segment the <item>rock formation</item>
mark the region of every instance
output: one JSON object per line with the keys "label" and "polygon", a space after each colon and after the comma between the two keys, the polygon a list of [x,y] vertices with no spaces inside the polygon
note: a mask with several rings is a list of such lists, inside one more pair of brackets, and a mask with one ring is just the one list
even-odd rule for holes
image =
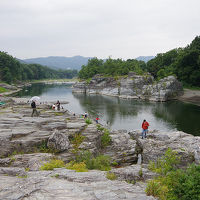
{"label": "rock formation", "polygon": [[108,77],[102,77],[98,75],[92,78],[92,80],[88,83],[84,81],[82,82],[77,82],[73,87],[73,92],[76,93],[100,94],[102,95],[117,96],[121,98],[129,98],[146,100],[155,101],[167,101],[172,99],[176,99],[177,97],[183,93],[182,85],[174,76],[170,76],[160,80],[160,81],[156,82],[151,75],[147,74],[143,76],[136,75],[133,73],[129,73],[129,76],[125,77],[118,78]]}

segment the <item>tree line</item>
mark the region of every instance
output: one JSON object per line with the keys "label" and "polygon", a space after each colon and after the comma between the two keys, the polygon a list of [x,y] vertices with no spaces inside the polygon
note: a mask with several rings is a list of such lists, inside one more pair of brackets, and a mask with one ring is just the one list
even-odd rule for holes
{"label": "tree line", "polygon": [[187,47],[183,48],[179,48],[173,49],[165,53],[160,53],[153,59],[152,59],[146,63],[142,61],[138,61],[133,59],[124,60],[120,59],[112,59],[110,58],[104,61],[105,60],[94,58],[89,60],[87,65],[83,65],[78,75],[80,79],[87,79],[92,77],[97,74],[100,74],[104,76],[110,76],[127,75],[131,71],[133,71],[140,75],[145,74],[143,73],[150,72],[154,77],[154,78],[158,80],[165,77],[170,75],[174,75],[184,84],[190,86],[195,86],[200,87],[200,36],[197,36]]}
{"label": "tree line", "polygon": [[78,73],[77,70],[55,70],[45,66],[43,66],[39,64],[29,64],[21,63],[15,58],[5,52],[0,52],[0,81],[11,83],[18,81],[36,80],[45,79],[50,79],[67,78],[71,78],[76,77]]}
{"label": "tree line", "polygon": [[138,73],[139,74],[143,74],[144,71],[146,66],[145,62],[132,59],[127,59],[129,60],[125,61],[121,59],[112,59],[110,58],[105,61],[101,59],[95,58],[93,58],[88,60],[88,64],[87,65],[83,65],[80,71],[79,72],[79,78],[83,79],[87,79],[92,77],[97,74],[101,74],[105,76],[119,76],[128,74],[129,71],[134,71]]}

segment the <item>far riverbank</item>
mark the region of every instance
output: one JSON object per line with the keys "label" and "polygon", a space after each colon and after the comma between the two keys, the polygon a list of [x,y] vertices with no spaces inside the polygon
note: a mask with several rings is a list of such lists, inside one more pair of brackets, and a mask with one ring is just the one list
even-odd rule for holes
{"label": "far riverbank", "polygon": [[184,89],[184,93],[183,95],[179,97],[180,102],[181,101],[190,103],[200,106],[200,90],[194,90],[188,89]]}

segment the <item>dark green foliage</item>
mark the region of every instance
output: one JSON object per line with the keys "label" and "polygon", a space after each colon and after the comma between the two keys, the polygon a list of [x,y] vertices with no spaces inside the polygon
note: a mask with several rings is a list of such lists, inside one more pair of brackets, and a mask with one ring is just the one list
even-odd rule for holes
{"label": "dark green foliage", "polygon": [[199,200],[200,198],[200,165],[196,165],[194,164],[190,165],[187,169],[183,170],[184,169],[177,169],[177,165],[179,161],[179,159],[176,154],[178,154],[170,149],[168,149],[164,156],[155,163],[151,162],[150,165],[151,170],[159,174],[159,176],[158,176],[152,180],[149,181],[146,190],[147,195],[151,195],[157,197],[162,200]]}
{"label": "dark green foliage", "polygon": [[169,197],[173,197],[174,199],[189,200],[189,199],[196,200],[200,199],[200,165],[193,165],[195,164],[189,166],[189,167],[186,171],[180,170],[177,171],[168,175],[173,181],[171,181],[171,185],[172,189],[169,193]]}
{"label": "dark green foliage", "polygon": [[75,70],[55,70],[48,68],[48,67],[37,64],[23,64],[21,63],[16,59],[4,52],[0,52],[0,80],[1,80],[8,83],[12,83],[17,81],[36,80],[44,79],[67,78],[72,78],[77,75],[77,71]]}
{"label": "dark green foliage", "polygon": [[92,78],[93,76],[97,74],[101,74],[105,76],[117,76],[126,75],[129,73],[127,72],[133,71],[137,73],[138,74],[143,74],[146,67],[146,66],[145,62],[132,59],[128,59],[127,61],[123,61],[122,59],[112,59],[110,58],[108,59],[104,62],[103,60],[95,58],[89,60],[87,65],[83,65],[81,70],[79,72],[79,78],[84,79]]}
{"label": "dark green foliage", "polygon": [[157,55],[154,59],[150,60],[147,64],[147,69],[155,78],[159,79],[173,74],[177,76],[177,78],[185,84],[188,85],[200,87],[200,36],[197,36],[191,43],[191,44],[184,48],[182,48],[174,49],[165,53],[161,54],[157,54]]}

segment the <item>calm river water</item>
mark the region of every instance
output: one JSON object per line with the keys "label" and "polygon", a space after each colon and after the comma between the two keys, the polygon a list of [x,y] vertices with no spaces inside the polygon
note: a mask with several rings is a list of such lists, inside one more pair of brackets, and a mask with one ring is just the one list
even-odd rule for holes
{"label": "calm river water", "polygon": [[113,129],[140,130],[143,119],[146,119],[150,124],[149,130],[153,130],[155,129],[159,130],[166,131],[178,130],[195,135],[200,135],[200,106],[198,106],[178,101],[172,101],[164,103],[146,102],[133,100],[121,99],[116,97],[112,97],[96,95],[74,94],[72,93],[71,84],[54,85],[50,85],[39,83],[25,88],[16,95],[22,97],[40,96],[42,102],[47,100],[56,102],[57,100],[64,101],[69,101],[69,103],[63,106],[70,111],[78,114],[82,114],[86,111],[88,112],[91,118],[96,118],[97,114],[100,119],[100,123],[110,126]]}

